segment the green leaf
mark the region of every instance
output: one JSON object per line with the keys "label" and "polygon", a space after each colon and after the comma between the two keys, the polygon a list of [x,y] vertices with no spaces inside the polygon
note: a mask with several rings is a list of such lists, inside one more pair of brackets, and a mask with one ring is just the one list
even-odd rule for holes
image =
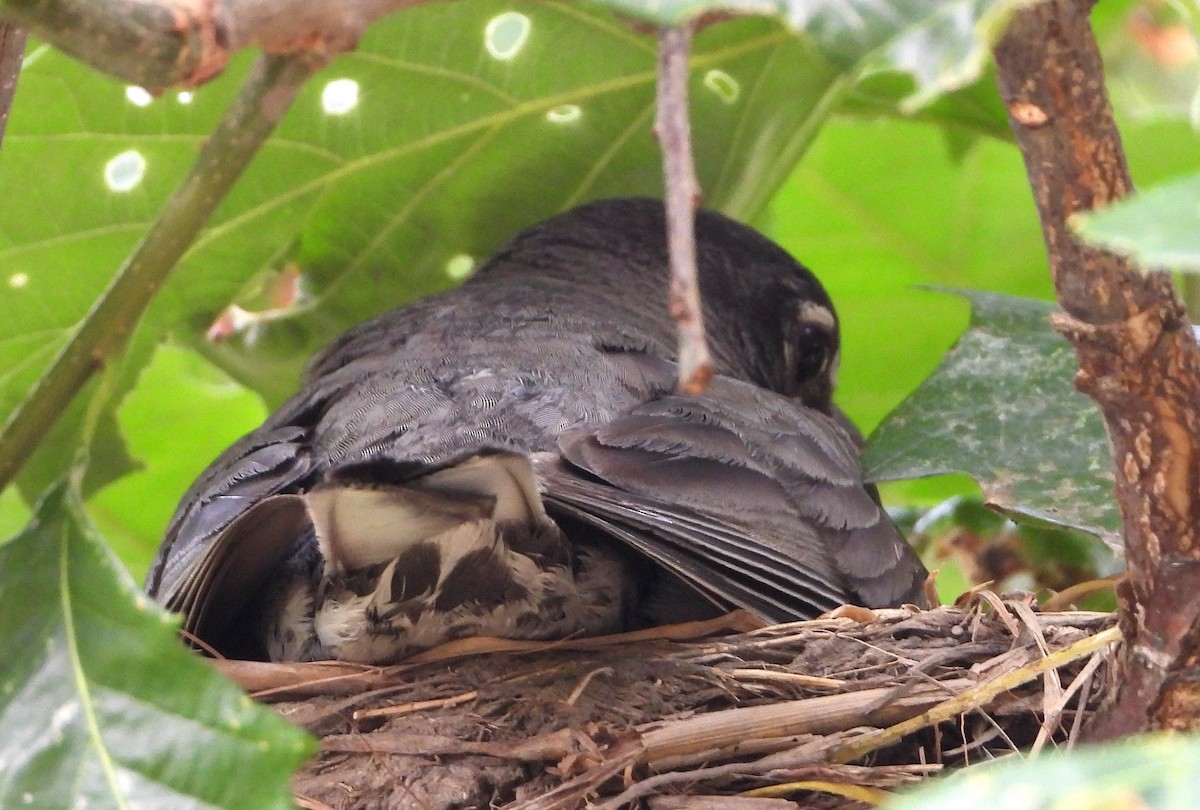
{"label": "green leaf", "polygon": [[904,103],[905,110],[915,110],[947,91],[973,83],[988,60],[990,42],[1001,33],[1012,11],[1029,0],[951,0],[933,3],[921,0],[690,0],[599,0],[600,4],[660,25],[674,25],[713,12],[770,15],[782,19],[793,29],[806,35],[830,62],[844,70],[861,72],[896,71],[911,76],[916,86]]}
{"label": "green leaf", "polygon": [[1080,234],[1089,242],[1132,257],[1146,268],[1200,272],[1200,174],[1195,174],[1140,193],[1095,213],[1077,216],[1073,224]]}
{"label": "green leaf", "polygon": [[117,412],[120,429],[129,439],[131,452],[146,460],[146,468],[125,476],[88,499],[87,506],[91,521],[138,580],[144,576],[179,498],[212,459],[214,454],[263,421],[267,414],[260,398],[240,386],[192,352],[171,342],[161,345],[136,386]]}
{"label": "green leaf", "polygon": [[[976,82],[944,94],[917,110],[907,110],[903,101],[912,94],[914,87],[911,77],[896,73],[877,73],[863,78],[848,93],[839,112],[870,118],[886,118],[895,116],[903,110],[907,119],[935,124],[944,129],[948,136],[963,140],[967,146],[973,146],[976,138],[988,137],[1011,142],[1013,138],[1006,109],[996,90],[992,70],[987,70]],[[957,154],[965,155],[970,149],[958,149]]]}
{"label": "green leaf", "polygon": [[880,810],[960,810],[965,807],[1018,807],[1024,810],[1188,810],[1194,807],[1200,787],[1200,740],[1182,735],[1138,737],[1107,745],[1044,754],[1032,760],[1016,756],[962,770],[948,777],[932,780],[883,805]]}
{"label": "green leaf", "polygon": [[826,125],[808,154],[787,182],[759,224],[821,279],[836,306],[843,335],[836,401],[865,432],[871,430],[929,375],[966,324],[968,307],[960,297],[934,294],[918,285],[988,288],[1011,295],[1051,297],[1053,292],[1046,267],[1045,248],[1019,153],[1013,144],[982,138],[962,156],[949,153],[940,126],[892,119],[869,123],[835,120]]}
{"label": "green leaf", "polygon": [[[172,333],[276,404],[295,388],[303,359],[345,328],[392,306],[453,283],[461,269],[491,253],[511,232],[595,196],[661,193],[660,155],[650,133],[654,105],[655,40],[604,14],[573,5],[490,2],[414,7],[374,25],[355,52],[339,58],[310,85],[164,288],[136,334],[132,350],[75,404],[23,475],[24,492],[36,492],[81,458],[89,459],[87,486],[94,489],[134,468],[113,428],[112,410],[131,387],[164,333]],[[36,48],[22,78],[0,167],[0,186],[23,189],[22,204],[0,210],[0,256],[10,294],[0,301],[0,422],[19,403],[146,229],[245,76],[246,59],[238,60],[217,83],[157,99],[104,78],[59,54]],[[694,147],[709,204],[745,218],[760,210],[852,82],[868,72],[902,69],[917,75],[919,93],[974,74],[961,57],[983,52],[979,34],[1014,4],[1007,0],[930,5],[910,0],[890,12],[868,2],[798,7],[790,20],[809,29],[800,39],[767,20],[739,20],[709,27],[697,37],[692,60]],[[261,304],[260,291],[285,264],[301,272],[303,295],[292,306],[252,319],[252,326],[217,345],[205,340],[205,330],[229,303]]]}
{"label": "green leaf", "polygon": [[881,481],[959,471],[976,478],[989,504],[1004,512],[1096,534],[1110,544],[1120,546],[1120,522],[1113,492],[1113,477],[1107,440],[1099,413],[1090,400],[1073,389],[1072,378],[1077,366],[1073,349],[1048,324],[1053,304],[981,292],[963,292],[973,305],[971,325],[933,374],[879,426],[869,439],[863,462],[869,478]]}
{"label": "green leaf", "polygon": [[[275,403],[296,387],[302,363],[315,349],[355,322],[461,279],[459,270],[490,253],[517,229],[591,197],[661,192],[660,158],[652,136],[655,42],[607,16],[568,4],[490,2],[412,8],[374,26],[355,52],[338,59],[311,84],[161,292],[135,337],[134,351],[111,369],[102,391],[94,384],[58,430],[61,437],[31,462],[28,492],[57,477],[76,457],[79,444],[108,436],[112,409],[129,390],[163,334],[172,333]],[[0,208],[0,370],[0,423],[28,391],[146,229],[231,98],[247,67],[243,58],[210,86],[157,99],[117,84],[56,53],[37,49],[22,78],[0,164],[0,187],[23,189],[21,204]],[[840,96],[845,77],[794,37],[766,20],[745,20],[709,29],[695,45],[693,98],[696,152],[709,201],[743,215],[762,207]],[[213,345],[204,331],[231,302],[255,309],[266,280],[287,264],[301,272],[303,295],[295,306]],[[119,454],[93,453],[106,481],[128,470]],[[496,42],[496,21],[522,26],[522,37]]]}
{"label": "green leaf", "polygon": [[41,502],[31,525],[0,551],[0,806],[46,808],[176,806],[291,808],[288,778],[314,748],[311,739],[266,708],[260,707],[185,648],[177,636],[178,621],[149,602],[86,524],[76,495],[59,485]]}

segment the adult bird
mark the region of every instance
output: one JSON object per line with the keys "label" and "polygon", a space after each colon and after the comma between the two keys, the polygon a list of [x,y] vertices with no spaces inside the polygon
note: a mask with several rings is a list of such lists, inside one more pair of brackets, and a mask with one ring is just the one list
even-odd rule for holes
{"label": "adult bird", "polygon": [[150,572],[147,591],[166,606],[185,613],[185,629],[226,655],[292,660],[341,659],[381,664],[444,641],[474,634],[537,640],[603,633],[745,608],[772,622],[811,617],[848,602],[875,607],[922,602],[925,570],[864,483],[852,430],[830,401],[839,357],[838,321],[817,278],[768,239],[722,215],[700,211],[695,222],[704,319],[718,374],[704,396],[676,395],[676,328],[666,306],[667,253],[662,202],[648,199],[613,199],[575,209],[521,232],[459,288],[378,316],[342,335],[311,362],[303,388],[265,422],[222,454],[184,495]]}

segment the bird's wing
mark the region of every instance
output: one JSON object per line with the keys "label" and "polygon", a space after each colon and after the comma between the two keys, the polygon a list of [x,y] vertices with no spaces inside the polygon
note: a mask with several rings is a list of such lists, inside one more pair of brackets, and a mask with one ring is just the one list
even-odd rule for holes
{"label": "bird's wing", "polygon": [[245,607],[259,594],[268,577],[293,550],[312,525],[302,500],[290,494],[309,473],[308,429],[290,422],[296,421],[286,408],[279,416],[233,445],[213,463],[184,496],[149,572],[146,589],[148,593],[167,608],[184,614],[184,630],[201,639],[221,638]]}
{"label": "bird's wing", "polygon": [[696,398],[666,396],[641,405],[607,424],[569,431],[559,439],[562,461],[543,461],[540,469],[548,505],[624,540],[653,560],[676,573],[718,603],[747,608],[774,622],[810,617],[849,601],[880,605],[919,599],[924,570],[861,479],[857,450],[848,434],[831,418],[740,382],[718,378],[707,396]]}
{"label": "bird's wing", "polygon": [[215,537],[257,502],[277,493],[291,491],[308,475],[311,467],[306,428],[291,424],[276,426],[268,423],[233,445],[212,463],[182,498],[178,509],[171,521],[147,579],[147,592],[164,604],[171,605],[180,599],[174,593],[184,586],[180,581],[186,571],[195,567],[197,559],[208,553],[208,546]]}

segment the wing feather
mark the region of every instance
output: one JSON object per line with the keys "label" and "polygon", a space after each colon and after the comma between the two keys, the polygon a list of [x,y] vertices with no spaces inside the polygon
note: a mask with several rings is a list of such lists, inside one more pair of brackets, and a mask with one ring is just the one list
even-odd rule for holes
{"label": "wing feather", "polygon": [[853,440],[833,418],[780,397],[766,398],[751,386],[719,377],[708,394],[699,398],[665,396],[643,404],[604,425],[576,429],[563,434],[558,442],[563,462],[547,461],[540,467],[547,503],[610,533],[666,567],[724,606],[748,608],[775,622],[810,617],[850,601],[880,605],[919,600],[924,570],[863,481]]}

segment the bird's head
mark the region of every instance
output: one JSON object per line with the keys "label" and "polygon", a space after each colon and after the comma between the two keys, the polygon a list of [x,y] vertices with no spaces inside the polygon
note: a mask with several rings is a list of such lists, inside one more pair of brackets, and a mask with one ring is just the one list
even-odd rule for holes
{"label": "bird's head", "polygon": [[[838,365],[840,343],[837,317],[828,295],[812,273],[769,239],[724,215],[704,210],[696,213],[696,248],[705,329],[718,373],[742,379],[797,399],[828,414]],[[571,286],[608,325],[645,342],[649,351],[675,360],[677,334],[666,304],[668,265],[663,201],[649,198],[622,198],[599,201],[576,208],[524,231],[480,269],[472,283],[519,283],[522,278],[536,279],[541,286],[549,277]]]}

